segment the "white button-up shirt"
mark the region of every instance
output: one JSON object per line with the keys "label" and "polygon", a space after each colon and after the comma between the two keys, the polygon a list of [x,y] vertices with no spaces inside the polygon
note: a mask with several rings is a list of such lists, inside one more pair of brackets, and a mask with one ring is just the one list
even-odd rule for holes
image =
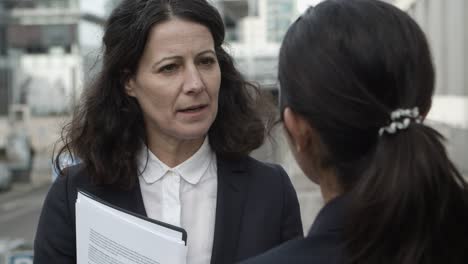
{"label": "white button-up shirt", "polygon": [[217,173],[216,154],[211,150],[207,137],[199,150],[191,157],[174,168],[170,168],[156,157],[150,150],[145,147],[139,157],[139,163],[140,171],[144,170],[139,179],[144,205],[148,217],[182,227],[187,231],[188,237],[187,243],[188,249],[187,264],[210,264],[213,244],[217,195]]}

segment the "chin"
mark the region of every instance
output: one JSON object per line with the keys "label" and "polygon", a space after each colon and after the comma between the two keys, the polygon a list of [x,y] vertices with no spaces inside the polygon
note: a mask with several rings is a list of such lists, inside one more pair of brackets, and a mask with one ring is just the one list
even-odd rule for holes
{"label": "chin", "polygon": [[180,138],[184,140],[194,140],[203,138],[206,136],[207,136],[209,128],[205,128],[207,129],[187,129],[178,133]]}

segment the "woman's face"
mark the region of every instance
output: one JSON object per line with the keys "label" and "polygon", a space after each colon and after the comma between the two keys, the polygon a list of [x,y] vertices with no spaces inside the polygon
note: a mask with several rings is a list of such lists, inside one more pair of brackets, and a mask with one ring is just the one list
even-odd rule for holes
{"label": "woman's face", "polygon": [[215,50],[213,37],[209,29],[201,24],[175,18],[153,26],[150,31],[144,52],[141,58],[135,75],[127,82],[126,89],[128,95],[135,97],[141,106],[147,131],[150,137],[158,137],[164,140],[190,140],[203,138],[216,118],[218,107],[218,97],[221,80],[221,74]]}

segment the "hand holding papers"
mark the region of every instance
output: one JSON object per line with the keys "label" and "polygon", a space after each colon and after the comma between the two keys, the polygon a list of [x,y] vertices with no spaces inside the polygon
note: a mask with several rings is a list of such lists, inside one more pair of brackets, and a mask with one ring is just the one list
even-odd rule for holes
{"label": "hand holding papers", "polygon": [[76,230],[77,264],[108,264],[112,263],[121,264],[186,264],[187,248],[186,243],[187,235],[184,229],[151,219],[138,216],[125,212],[80,191],[76,203]]}

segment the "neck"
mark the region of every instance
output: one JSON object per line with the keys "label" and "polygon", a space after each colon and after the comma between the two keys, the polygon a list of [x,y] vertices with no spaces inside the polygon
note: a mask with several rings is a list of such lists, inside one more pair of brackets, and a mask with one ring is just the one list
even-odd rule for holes
{"label": "neck", "polygon": [[148,147],[154,155],[166,165],[171,168],[175,167],[191,157],[195,153],[196,153],[203,143],[205,138],[202,138],[190,140],[183,140],[165,139],[157,137],[148,137]]}
{"label": "neck", "polygon": [[319,183],[321,191],[321,193],[325,203],[326,204],[333,199],[337,197],[343,193],[342,187],[340,185],[338,179],[334,170],[330,169],[328,169],[328,170],[320,172],[320,178]]}

